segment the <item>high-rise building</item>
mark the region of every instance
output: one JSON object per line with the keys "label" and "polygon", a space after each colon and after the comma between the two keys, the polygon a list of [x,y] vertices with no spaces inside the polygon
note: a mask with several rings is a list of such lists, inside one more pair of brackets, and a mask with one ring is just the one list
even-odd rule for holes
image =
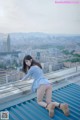
{"label": "high-rise building", "polygon": [[10,41],[10,35],[8,35],[7,40],[7,52],[11,52]]}
{"label": "high-rise building", "polygon": [[50,63],[49,68],[49,72],[52,72],[52,65]]}
{"label": "high-rise building", "polygon": [[41,54],[40,56],[40,52],[37,52],[36,59],[39,60],[40,60]]}
{"label": "high-rise building", "polygon": [[2,42],[1,51],[0,52],[6,52],[7,50],[7,34],[4,34],[2,38]]}
{"label": "high-rise building", "polygon": [[5,41],[3,41],[2,52],[6,52],[7,50],[7,42]]}

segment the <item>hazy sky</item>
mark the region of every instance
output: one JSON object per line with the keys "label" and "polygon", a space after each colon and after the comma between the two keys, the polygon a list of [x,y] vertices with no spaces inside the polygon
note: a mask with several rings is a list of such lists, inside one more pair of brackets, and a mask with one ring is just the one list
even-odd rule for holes
{"label": "hazy sky", "polygon": [[80,34],[80,4],[68,4],[70,5],[66,4],[55,4],[54,1],[56,0],[0,0],[0,32],[6,33],[11,32],[44,32],[56,34],[61,34],[59,33],[66,34]]}

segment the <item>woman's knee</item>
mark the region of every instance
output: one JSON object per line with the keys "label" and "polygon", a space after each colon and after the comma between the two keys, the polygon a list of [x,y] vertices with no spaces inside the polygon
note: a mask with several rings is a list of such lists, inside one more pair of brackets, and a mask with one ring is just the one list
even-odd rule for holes
{"label": "woman's knee", "polygon": [[51,103],[51,100],[46,100],[46,102],[47,104]]}

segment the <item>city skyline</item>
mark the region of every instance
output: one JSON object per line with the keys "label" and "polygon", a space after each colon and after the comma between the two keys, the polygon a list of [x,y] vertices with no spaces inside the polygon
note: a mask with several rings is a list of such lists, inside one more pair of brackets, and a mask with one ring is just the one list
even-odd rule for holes
{"label": "city skyline", "polygon": [[43,0],[45,1],[39,0],[34,0],[34,3],[33,0],[27,1],[29,0],[10,0],[4,1],[6,0],[0,0],[0,32],[3,33],[20,32],[41,32],[57,34],[80,34],[80,17],[79,15],[80,9],[78,4],[66,5],[59,5],[54,3],[54,0]]}

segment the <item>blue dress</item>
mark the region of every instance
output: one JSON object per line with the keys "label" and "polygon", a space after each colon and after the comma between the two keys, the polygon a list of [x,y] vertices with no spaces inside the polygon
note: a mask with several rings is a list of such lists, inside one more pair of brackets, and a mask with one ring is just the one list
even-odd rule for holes
{"label": "blue dress", "polygon": [[44,77],[44,74],[42,69],[36,65],[34,66],[33,66],[29,69],[27,74],[21,79],[24,80],[30,77],[34,79],[34,82],[32,84],[32,89],[31,87],[32,92],[35,92],[37,89],[37,87],[38,89],[41,84],[50,84],[49,80]]}

